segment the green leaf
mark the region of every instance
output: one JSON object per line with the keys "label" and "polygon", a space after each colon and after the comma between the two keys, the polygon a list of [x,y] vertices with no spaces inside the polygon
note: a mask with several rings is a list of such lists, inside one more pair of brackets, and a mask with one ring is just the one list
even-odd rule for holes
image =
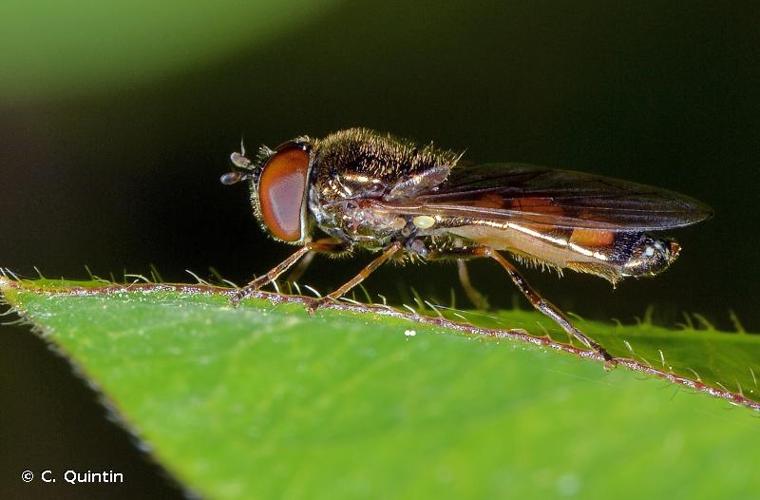
{"label": "green leaf", "polygon": [[465,315],[480,326],[462,326],[447,320],[342,304],[309,315],[300,299],[261,294],[236,308],[228,304],[228,290],[205,286],[103,285],[98,283],[18,282],[0,278],[0,288],[9,302],[103,391],[120,417],[150,447],[157,459],[189,488],[213,498],[306,497],[310,498],[555,497],[576,495],[584,498],[641,497],[746,498],[757,493],[760,437],[756,414],[701,393],[710,392],[738,404],[757,408],[760,336],[700,331],[669,331],[652,326],[619,327],[580,321],[582,328],[617,355],[634,358],[607,372],[598,360],[581,358],[582,351],[543,337],[532,337],[505,327],[555,331],[537,314],[524,311],[503,312],[493,316]]}

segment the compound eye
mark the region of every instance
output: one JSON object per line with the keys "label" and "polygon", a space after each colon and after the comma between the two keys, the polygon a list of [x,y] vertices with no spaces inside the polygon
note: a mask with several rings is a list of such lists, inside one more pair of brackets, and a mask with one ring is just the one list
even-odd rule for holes
{"label": "compound eye", "polygon": [[297,146],[290,146],[275,153],[266,163],[260,176],[258,189],[261,211],[264,224],[268,227],[274,237],[284,241],[293,242],[298,241],[302,238],[301,229],[301,217],[307,181],[309,158],[308,152]]}

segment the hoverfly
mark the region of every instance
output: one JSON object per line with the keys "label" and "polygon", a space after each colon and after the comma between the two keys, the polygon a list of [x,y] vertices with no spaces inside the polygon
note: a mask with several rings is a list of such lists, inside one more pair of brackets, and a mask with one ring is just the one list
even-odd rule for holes
{"label": "hoverfly", "polygon": [[[651,232],[691,225],[709,217],[712,209],[695,200],[671,191],[585,173],[518,164],[458,165],[462,154],[382,134],[367,129],[359,128],[338,131],[322,139],[296,138],[273,149],[262,146],[253,160],[246,157],[244,149],[230,157],[236,169],[220,178],[224,185],[249,180],[253,210],[264,231],[277,240],[301,247],[294,254],[237,292],[237,301],[274,280],[306,256],[316,253],[343,254],[362,249],[380,254],[348,282],[321,300],[337,300],[388,260],[458,261],[461,277],[466,277],[464,260],[487,257],[499,263],[530,303],[569,333],[609,362],[613,359],[602,346],[573,326],[567,316],[530,286],[503,252],[520,262],[592,274],[615,284],[627,277],[655,276],[670,266],[679,255],[680,247],[674,240],[655,236]],[[463,279],[469,297],[477,301],[478,293]]]}

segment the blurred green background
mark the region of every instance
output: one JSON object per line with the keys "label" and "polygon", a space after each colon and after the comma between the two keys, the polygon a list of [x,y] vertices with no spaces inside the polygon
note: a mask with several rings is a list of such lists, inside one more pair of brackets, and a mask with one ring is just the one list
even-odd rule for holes
{"label": "blurred green background", "polygon": [[[362,125],[464,151],[473,161],[521,161],[621,177],[682,191],[715,207],[715,219],[676,233],[685,250],[673,268],[655,280],[628,281],[613,292],[607,282],[587,276],[568,275],[563,279],[528,271],[534,284],[559,305],[589,318],[632,320],[653,303],[658,321],[673,326],[685,311],[698,312],[720,327],[731,328],[728,311],[733,309],[748,330],[760,331],[756,237],[760,114],[758,8],[710,2],[497,1],[489,2],[309,2],[305,0],[188,2],[12,2],[0,5],[0,265],[32,277],[36,266],[49,277],[85,278],[85,263],[96,274],[148,273],[153,263],[167,280],[188,281],[187,268],[207,277],[209,265],[237,283],[273,265],[293,249],[268,241],[253,220],[244,187],[223,187],[217,182],[243,135],[250,148],[262,142],[271,145],[304,133],[319,137],[337,129]],[[3,327],[0,337],[0,497],[15,496],[24,491],[18,476],[24,468],[107,464],[129,473],[130,485],[109,495],[180,494],[96,405],[94,393],[71,376],[67,364],[50,356],[43,342],[18,328]],[[370,290],[401,303],[411,285],[428,298],[446,301],[457,280],[454,269],[431,266],[383,270],[368,283]],[[487,262],[473,266],[474,279],[496,306],[509,307],[515,294],[509,282]],[[321,290],[336,286],[360,266],[359,261],[317,262],[303,279]]]}

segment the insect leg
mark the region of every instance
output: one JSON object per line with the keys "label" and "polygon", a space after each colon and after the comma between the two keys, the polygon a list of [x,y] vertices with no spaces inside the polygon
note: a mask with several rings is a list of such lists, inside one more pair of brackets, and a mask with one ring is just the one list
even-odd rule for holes
{"label": "insect leg", "polygon": [[313,311],[328,301],[337,300],[363,281],[373,272],[384,263],[388,261],[395,254],[403,248],[401,242],[395,242],[384,249],[382,254],[373,260],[354,277],[337,289],[320,300],[317,301],[309,307]]}
{"label": "insect leg", "polygon": [[469,273],[464,259],[457,259],[458,275],[461,284],[470,302],[479,310],[487,310],[489,307],[489,303],[485,296],[474,287],[470,279]]}
{"label": "insect leg", "polygon": [[569,319],[555,306],[544,298],[534,289],[528,283],[519,273],[515,267],[502,255],[492,248],[484,246],[474,246],[448,249],[444,252],[432,251],[426,258],[430,260],[464,259],[476,257],[489,257],[496,261],[503,267],[517,287],[535,308],[553,320],[567,332],[589,348],[602,356],[607,363],[614,364],[614,359],[602,346],[573,326]]}
{"label": "insect leg", "polygon": [[317,252],[313,250],[305,254],[305,255],[298,264],[294,266],[286,278],[286,280],[292,283],[298,281],[311,264]]}
{"label": "insect leg", "polygon": [[478,247],[473,249],[476,253],[486,257],[490,257],[497,262],[503,267],[517,287],[535,308],[552,319],[567,332],[589,348],[602,356],[606,362],[614,362],[614,358],[598,343],[584,334],[572,324],[568,318],[554,305],[545,299],[534,289],[529,284],[518,272],[514,265],[509,262],[506,258],[495,250],[489,247]]}
{"label": "insect leg", "polygon": [[313,252],[328,253],[340,251],[345,245],[335,240],[329,239],[324,239],[308,243],[269,271],[265,274],[251,281],[244,287],[238,289],[231,299],[234,305],[244,298],[269,283],[275,280],[299,261],[303,256]]}

